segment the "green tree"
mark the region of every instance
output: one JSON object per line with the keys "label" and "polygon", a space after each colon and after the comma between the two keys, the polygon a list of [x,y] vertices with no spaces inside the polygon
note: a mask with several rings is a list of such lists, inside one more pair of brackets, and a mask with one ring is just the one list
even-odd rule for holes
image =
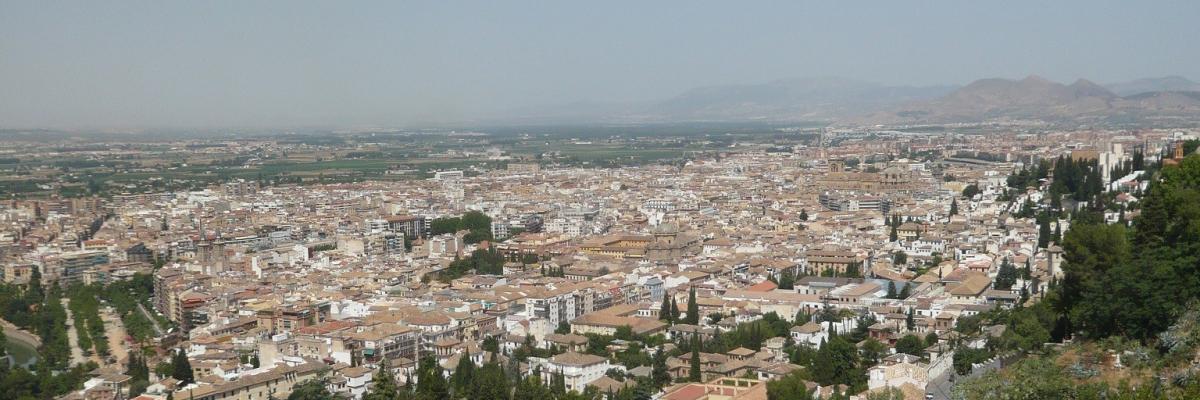
{"label": "green tree", "polygon": [[958,204],[956,199],[952,199],[952,202],[950,206],[949,215],[952,216],[957,215],[959,211],[958,208]]}
{"label": "green tree", "polygon": [[505,375],[502,367],[496,363],[487,363],[476,372],[474,381],[469,383],[471,387],[469,399],[507,399],[510,392],[509,385],[509,381]]}
{"label": "green tree", "polygon": [[696,301],[696,294],[694,286],[689,289],[689,300],[687,308],[687,314],[685,319],[685,323],[695,325],[699,324],[699,310],[698,305]]}
{"label": "green tree", "polygon": [[177,349],[171,363],[173,370],[171,377],[181,382],[181,385],[185,385],[194,382],[194,373],[190,364],[190,362],[186,354],[182,349]]}
{"label": "green tree", "polygon": [[982,192],[976,184],[970,184],[964,188],[962,192],[962,196],[968,199],[970,199]]}
{"label": "green tree", "polygon": [[858,368],[859,357],[856,346],[840,336],[833,336],[830,340],[822,345],[815,354],[809,367],[813,380],[822,385],[844,384],[850,385],[862,378],[864,374]]}
{"label": "green tree", "polygon": [[651,376],[652,383],[655,388],[662,388],[671,382],[671,377],[667,365],[667,355],[664,349],[660,345],[655,354],[653,360]]}
{"label": "green tree", "polygon": [[998,290],[1010,290],[1014,285],[1018,277],[1018,273],[1014,265],[1006,258],[1005,258],[1002,263],[995,279],[994,287]]}
{"label": "green tree", "polygon": [[363,400],[391,400],[396,399],[399,395],[399,389],[394,377],[389,361],[384,357],[379,364],[379,367],[372,378],[371,390],[363,396]]}
{"label": "green tree", "polygon": [[693,332],[693,336],[691,344],[691,356],[689,370],[689,381],[694,382],[700,382],[702,378],[701,372],[699,352],[700,346],[700,341],[697,334]]}
{"label": "green tree", "polygon": [[469,352],[464,352],[451,377],[451,385],[454,392],[459,394],[466,393],[470,388],[470,386],[475,378],[474,374],[475,370],[475,364],[471,361]]}
{"label": "green tree", "polygon": [[908,334],[898,340],[895,346],[896,353],[903,353],[921,357],[923,353],[924,345],[919,337],[913,334]]}
{"label": "green tree", "polygon": [[1050,227],[1049,218],[1041,218],[1041,222],[1040,220],[1039,225],[1038,248],[1046,248],[1052,239],[1052,235]]}
{"label": "green tree", "polygon": [[450,397],[449,386],[445,379],[441,368],[433,357],[424,357],[419,363],[416,393],[421,400],[448,400]]}
{"label": "green tree", "polygon": [[790,290],[794,289],[795,276],[791,269],[787,269],[782,272],[778,285],[780,289]]}
{"label": "green tree", "polygon": [[659,314],[660,320],[668,322],[673,322],[672,318],[671,307],[671,300],[669,294],[664,294],[660,308]]}
{"label": "green tree", "polygon": [[813,399],[813,392],[808,389],[806,377],[802,371],[794,371],[778,379],[767,382],[767,400],[774,400]]}
{"label": "green tree", "polygon": [[292,391],[286,400],[335,400],[338,398],[328,390],[328,379],[323,372],[317,378],[311,379],[303,382],[293,387]]}

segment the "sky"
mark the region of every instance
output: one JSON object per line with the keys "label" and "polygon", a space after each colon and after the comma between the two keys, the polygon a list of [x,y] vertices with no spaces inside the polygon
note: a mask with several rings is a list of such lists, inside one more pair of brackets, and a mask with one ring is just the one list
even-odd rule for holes
{"label": "sky", "polygon": [[0,1],[0,128],[108,129],[345,127],[445,125],[500,118],[513,110],[592,102],[647,102],[668,98],[695,87],[766,82],[778,79],[835,76],[896,85],[965,84],[980,78],[1037,75],[1065,83],[1082,77],[1102,83],[1171,75],[1200,80],[1200,1],[858,1],[718,2],[696,1],[386,1]]}

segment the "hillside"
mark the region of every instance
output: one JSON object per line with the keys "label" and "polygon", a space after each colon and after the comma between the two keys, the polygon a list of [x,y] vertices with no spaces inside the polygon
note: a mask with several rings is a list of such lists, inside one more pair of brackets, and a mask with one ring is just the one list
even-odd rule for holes
{"label": "hillside", "polygon": [[886,110],[843,120],[847,124],[901,124],[979,122],[1014,120],[1036,120],[1048,122],[1075,122],[1079,123],[1118,122],[1171,119],[1193,119],[1200,116],[1200,97],[1187,92],[1145,92],[1123,97],[1105,87],[1084,79],[1066,85],[1035,76],[1031,76],[1020,80],[996,79],[981,79],[937,99],[911,102]]}

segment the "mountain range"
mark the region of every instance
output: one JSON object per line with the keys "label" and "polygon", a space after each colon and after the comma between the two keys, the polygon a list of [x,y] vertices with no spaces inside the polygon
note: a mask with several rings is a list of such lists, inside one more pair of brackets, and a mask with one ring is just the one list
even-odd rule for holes
{"label": "mountain range", "polygon": [[1034,76],[1018,80],[994,78],[978,80],[967,85],[893,86],[834,77],[778,80],[759,84],[700,87],[663,100],[633,104],[617,103],[575,103],[552,108],[531,109],[507,114],[527,122],[575,121],[638,123],[643,122],[765,121],[770,122],[803,121],[827,121],[842,125],[882,124],[889,125],[1026,120],[1035,120],[1058,123],[1129,122],[1188,120],[1200,120],[1200,84],[1178,76],[1151,78],[1101,85],[1082,78],[1068,85]]}
{"label": "mountain range", "polygon": [[1179,122],[1200,120],[1200,92],[1196,83],[1177,77],[1146,79],[1103,86],[1082,78],[1068,85],[1051,81],[1035,76],[1030,76],[1020,80],[996,79],[981,79],[935,99],[898,104],[888,109],[842,120],[841,123],[898,125],[911,124],[1032,120],[1054,123],[1114,123]]}

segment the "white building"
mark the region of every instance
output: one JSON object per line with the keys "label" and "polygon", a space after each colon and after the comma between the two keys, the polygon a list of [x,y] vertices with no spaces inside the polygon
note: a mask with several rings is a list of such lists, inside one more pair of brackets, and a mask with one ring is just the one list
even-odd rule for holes
{"label": "white building", "polygon": [[603,376],[611,366],[606,358],[593,355],[573,352],[568,352],[551,357],[542,371],[542,380],[549,383],[555,374],[562,374],[565,380],[565,386],[568,391],[574,390],[582,393],[587,384]]}

